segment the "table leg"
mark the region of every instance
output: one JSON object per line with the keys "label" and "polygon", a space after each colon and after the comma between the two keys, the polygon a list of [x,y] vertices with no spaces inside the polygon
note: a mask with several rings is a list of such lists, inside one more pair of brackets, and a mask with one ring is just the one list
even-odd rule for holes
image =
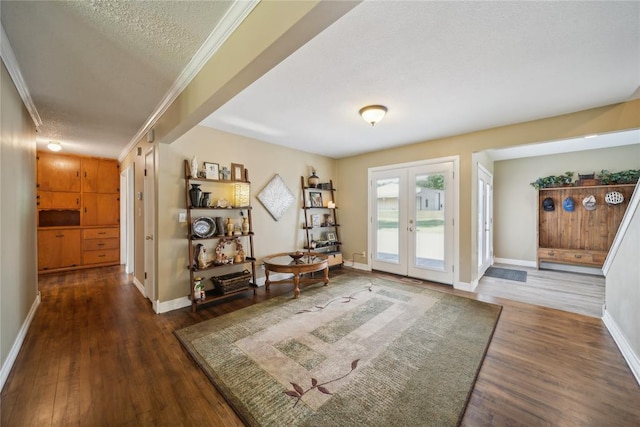
{"label": "table leg", "polygon": [[300,280],[299,273],[295,272],[297,273],[294,273],[293,282],[294,280],[294,298],[298,298],[300,293],[299,286]]}
{"label": "table leg", "polygon": [[324,286],[327,286],[329,281],[329,269],[327,266],[324,270]]}
{"label": "table leg", "polygon": [[270,283],[271,283],[269,279],[269,269],[267,268],[265,268],[265,291],[268,292],[269,292],[270,288]]}

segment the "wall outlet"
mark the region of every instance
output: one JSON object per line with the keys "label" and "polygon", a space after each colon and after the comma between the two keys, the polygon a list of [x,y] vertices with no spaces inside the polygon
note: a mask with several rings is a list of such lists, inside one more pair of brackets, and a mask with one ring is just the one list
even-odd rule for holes
{"label": "wall outlet", "polygon": [[180,212],[179,215],[179,222],[182,223],[186,222],[186,212]]}

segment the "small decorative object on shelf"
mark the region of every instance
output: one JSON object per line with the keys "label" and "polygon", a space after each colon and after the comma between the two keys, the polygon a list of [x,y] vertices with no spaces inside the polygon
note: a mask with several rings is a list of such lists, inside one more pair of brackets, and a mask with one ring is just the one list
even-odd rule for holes
{"label": "small decorative object on shelf", "polygon": [[220,169],[220,179],[225,180],[230,180],[231,171],[225,166]]}
{"label": "small decorative object on shelf", "polygon": [[314,188],[318,187],[319,182],[319,178],[316,174],[316,172],[315,168],[312,167],[312,173],[308,178],[308,184],[309,188]]}
{"label": "small decorative object on shelf", "polygon": [[[198,178],[198,164],[197,157],[194,155],[191,160],[190,167],[190,177],[193,178]],[[194,205],[197,206],[199,205]]]}
{"label": "small decorative object on shelf", "polygon": [[[205,176],[192,176],[192,162],[184,159],[185,195],[187,210],[187,223],[191,225],[187,235],[189,255],[189,289],[192,311],[196,311],[199,306],[241,292],[256,288],[256,275],[252,223],[250,200],[246,200],[246,207],[231,206],[224,197],[234,193],[236,181],[211,178],[206,175],[209,164],[205,165]],[[197,216],[192,223],[192,211],[216,209],[221,215],[214,218],[207,216]],[[220,268],[226,269],[225,274],[230,270],[242,270],[241,272],[218,275],[220,284],[216,285],[215,276],[206,273]],[[248,171],[242,167],[242,185],[249,187]],[[233,224],[234,212],[241,212],[242,223]],[[209,278],[215,283],[207,288],[205,277]],[[215,172],[214,168],[210,172]]]}

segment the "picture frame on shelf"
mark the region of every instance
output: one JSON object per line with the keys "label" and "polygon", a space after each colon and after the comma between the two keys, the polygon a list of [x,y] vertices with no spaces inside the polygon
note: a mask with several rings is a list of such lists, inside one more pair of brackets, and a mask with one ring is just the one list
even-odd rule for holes
{"label": "picture frame on shelf", "polygon": [[336,234],[333,232],[328,232],[326,236],[327,241],[332,242],[333,242],[337,241]]}
{"label": "picture frame on shelf", "polygon": [[318,214],[314,214],[312,215],[311,216],[311,221],[312,227],[320,227],[321,223],[320,222],[320,215]]}
{"label": "picture frame on shelf", "polygon": [[244,181],[244,165],[235,163],[231,163],[231,180],[238,181]]}
{"label": "picture frame on shelf", "polygon": [[205,178],[208,179],[215,180],[219,180],[220,175],[219,164],[217,163],[204,162],[205,172]]}
{"label": "picture frame on shelf", "polygon": [[322,193],[320,192],[309,192],[310,206],[313,207],[323,207]]}

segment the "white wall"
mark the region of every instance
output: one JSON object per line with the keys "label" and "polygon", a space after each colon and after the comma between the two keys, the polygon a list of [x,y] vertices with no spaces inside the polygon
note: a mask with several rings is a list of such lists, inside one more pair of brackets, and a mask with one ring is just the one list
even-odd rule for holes
{"label": "white wall", "polygon": [[1,101],[0,112],[0,315],[0,353],[2,364],[0,379],[0,387],[3,385],[28,326],[29,315],[33,313],[38,300],[37,285],[36,194],[35,127],[3,63],[1,68],[0,85]]}
{"label": "white wall", "polygon": [[610,148],[501,161],[494,162],[494,257],[532,262],[536,262],[536,231],[537,191],[529,184],[539,177],[562,174],[568,171],[575,172],[574,178],[578,179],[578,173],[584,174],[598,172],[604,169],[615,171],[631,169],[640,169],[640,140],[639,144]]}

